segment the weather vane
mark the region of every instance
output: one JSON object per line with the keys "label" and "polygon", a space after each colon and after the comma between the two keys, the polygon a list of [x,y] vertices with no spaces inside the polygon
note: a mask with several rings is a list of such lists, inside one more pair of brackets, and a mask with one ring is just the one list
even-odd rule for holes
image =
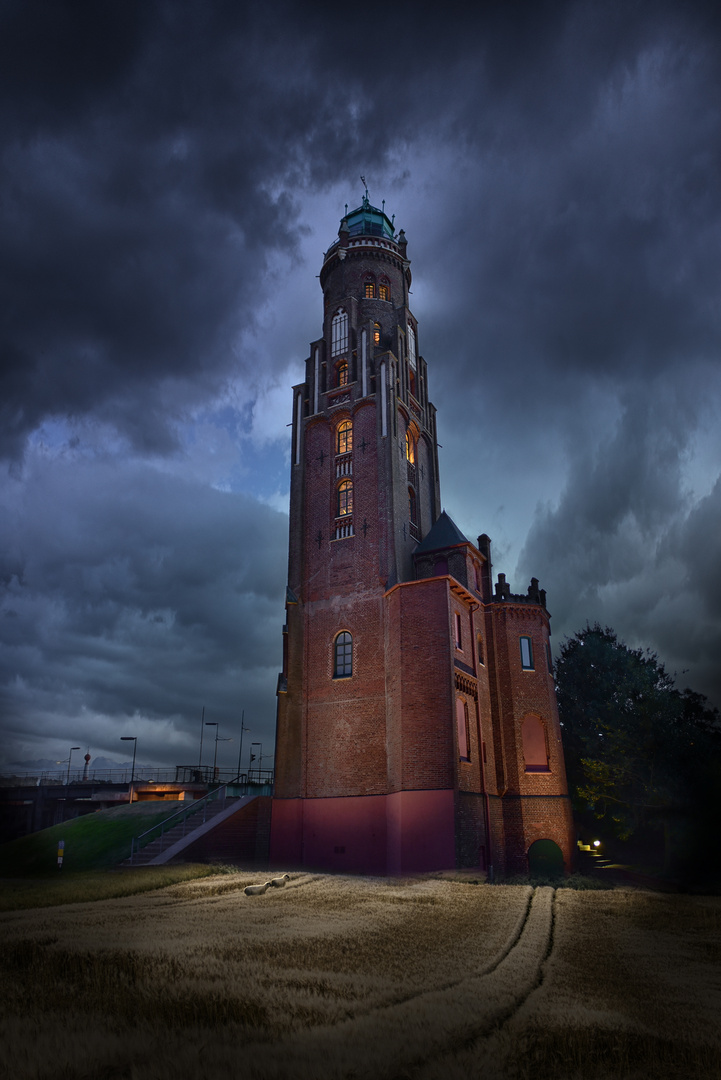
{"label": "weather vane", "polygon": [[365,178],[366,177],[362,176],[360,178],[364,186],[365,190],[365,199],[368,200],[368,190]]}

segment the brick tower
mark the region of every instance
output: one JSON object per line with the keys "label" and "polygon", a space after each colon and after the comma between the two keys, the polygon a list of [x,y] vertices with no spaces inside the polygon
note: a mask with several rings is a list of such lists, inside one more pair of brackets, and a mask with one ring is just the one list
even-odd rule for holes
{"label": "brick tower", "polygon": [[427,367],[419,351],[418,325],[407,301],[411,278],[405,234],[365,194],[362,205],[342,219],[337,240],[325,254],[320,279],[324,300],[323,335],[311,345],[304,382],[293,389],[289,568],[284,635],[284,668],[279,678],[271,857],[273,863],[369,873],[400,873],[456,867],[525,871],[534,841],[542,841],[571,863],[571,822],[550,660],[549,617],[535,578],[525,596],[512,595],[502,574],[493,592],[488,536],[471,545],[440,507],[435,409],[428,399]]}

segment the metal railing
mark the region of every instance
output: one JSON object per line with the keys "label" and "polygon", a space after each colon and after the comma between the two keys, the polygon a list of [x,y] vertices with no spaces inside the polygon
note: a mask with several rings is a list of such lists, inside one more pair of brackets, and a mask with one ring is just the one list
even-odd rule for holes
{"label": "metal railing", "polygon": [[[229,783],[238,779],[237,769],[215,769],[211,766],[188,766],[183,765],[171,767],[148,767],[136,766],[133,783],[187,783],[214,784]],[[82,768],[72,770],[69,777],[69,784],[126,784],[130,782],[132,773],[131,766],[118,769],[96,770],[90,769],[86,776]],[[68,782],[67,768],[56,770],[44,770],[38,773],[13,776],[19,786],[31,780],[33,785],[59,784],[66,786]],[[272,782],[273,769],[255,769],[246,774],[249,782]]]}
{"label": "metal railing", "polygon": [[157,839],[161,840],[159,853],[164,850],[163,838],[167,832],[182,824],[183,828],[181,838],[187,834],[187,820],[202,811],[202,816],[200,821],[193,820],[192,827],[196,828],[205,823],[209,805],[215,801],[221,801],[225,806],[226,796],[226,785],[222,784],[202,798],[191,803],[132,839],[131,843],[130,862],[132,864],[136,855],[149,843]]}

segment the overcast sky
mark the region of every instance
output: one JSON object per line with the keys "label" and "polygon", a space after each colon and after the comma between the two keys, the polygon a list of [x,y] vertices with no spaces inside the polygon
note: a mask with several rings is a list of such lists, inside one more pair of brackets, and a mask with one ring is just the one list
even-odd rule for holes
{"label": "overcast sky", "polygon": [[[0,648],[4,762],[63,758],[72,744],[117,760],[128,759],[120,735],[138,735],[138,761],[169,765],[197,761],[201,711],[236,741],[244,708],[249,735],[272,754],[287,555],[290,389],[321,326],[320,265],[345,209],[361,203],[363,173],[371,194],[407,233],[414,280],[411,299],[439,422],[442,504],[471,540],[486,531],[493,540],[494,570],[506,573],[514,591],[525,591],[533,574],[547,590],[555,645],[590,621],[612,626],[627,644],[649,646],[687,684],[721,705],[721,15],[717,3],[553,2],[437,5],[354,5],[343,16],[304,3],[6,0],[0,9],[0,286]],[[238,741],[219,744],[219,763],[235,765]]]}

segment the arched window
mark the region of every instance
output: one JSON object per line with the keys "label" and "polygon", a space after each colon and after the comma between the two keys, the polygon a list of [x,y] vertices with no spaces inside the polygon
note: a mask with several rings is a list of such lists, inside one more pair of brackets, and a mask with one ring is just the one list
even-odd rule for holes
{"label": "arched window", "polygon": [[380,345],[381,341],[381,328],[380,323],[374,323],[373,336],[373,340],[375,345]]}
{"label": "arched window", "polygon": [[352,514],[353,508],[353,485],[351,480],[344,480],[339,485],[337,491],[337,512],[336,516],[340,517]]}
{"label": "arched window", "polygon": [[353,429],[351,421],[347,420],[340,423],[337,430],[336,443],[336,454],[345,454],[352,451],[353,443]]}
{"label": "arched window", "polygon": [[460,698],[456,698],[456,717],[458,749],[459,759],[469,762],[470,758],[468,712],[468,707],[466,702]]}
{"label": "arched window", "polygon": [[522,737],[525,772],[548,772],[548,755],[545,730],[543,722],[539,716],[528,714],[522,722]]}
{"label": "arched window", "polygon": [[380,281],[379,290],[379,299],[383,301],[390,301],[390,283],[387,277],[383,276]]}
{"label": "arched window", "polygon": [[364,298],[369,299],[375,299],[376,295],[376,289],[375,280],[372,275],[367,275],[364,281]]}
{"label": "arched window", "polygon": [[412,488],[409,488],[409,520],[414,525],[418,525],[417,516],[417,504],[415,492]]}
{"label": "arched window", "polygon": [[351,634],[347,631],[343,631],[336,636],[334,643],[334,662],[333,666],[334,678],[344,677],[348,677],[352,675],[352,657],[353,647]]}
{"label": "arched window", "polygon": [[343,361],[337,365],[337,377],[336,381],[338,387],[342,387],[348,385],[348,366],[347,362]]}
{"label": "arched window", "polygon": [[348,316],[344,309],[340,309],[333,317],[331,327],[331,355],[334,357],[342,354],[346,352],[348,347]]}
{"label": "arched window", "polygon": [[416,446],[412,431],[409,427],[406,432],[405,441],[405,451],[407,460],[409,463],[414,465],[416,460]]}

